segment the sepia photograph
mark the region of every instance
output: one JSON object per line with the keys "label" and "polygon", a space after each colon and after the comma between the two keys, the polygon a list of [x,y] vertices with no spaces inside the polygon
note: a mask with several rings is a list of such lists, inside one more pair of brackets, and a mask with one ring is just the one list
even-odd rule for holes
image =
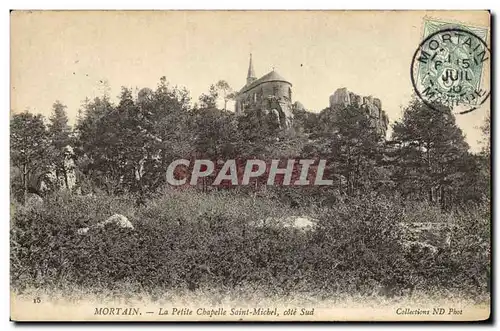
{"label": "sepia photograph", "polygon": [[14,10],[10,12],[10,112],[9,117],[10,219],[10,320],[17,322],[46,321],[335,322],[488,321],[491,317],[492,184],[491,179],[491,13],[487,10],[386,10],[159,10],[155,11],[97,10],[92,11]]}

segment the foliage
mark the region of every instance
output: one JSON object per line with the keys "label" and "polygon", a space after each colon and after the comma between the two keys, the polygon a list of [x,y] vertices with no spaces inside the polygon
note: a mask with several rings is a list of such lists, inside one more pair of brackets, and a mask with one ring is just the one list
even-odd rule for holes
{"label": "foliage", "polygon": [[[125,281],[136,284],[147,291],[182,289],[193,290],[199,287],[231,289],[254,286],[278,295],[307,291],[325,291],[329,293],[392,296],[406,295],[415,290],[438,291],[443,295],[461,293],[473,297],[488,292],[489,254],[484,248],[489,246],[489,214],[488,207],[456,212],[453,216],[457,226],[451,246],[440,250],[435,255],[404,250],[402,244],[403,233],[397,222],[408,220],[424,222],[432,215],[435,222],[448,222],[448,216],[435,207],[423,215],[419,206],[406,206],[399,201],[380,198],[351,198],[330,208],[301,208],[292,210],[285,205],[260,198],[256,200],[233,191],[206,193],[166,190],[141,207],[133,207],[131,196],[114,197],[106,195],[86,197],[59,193],[51,195],[40,208],[17,208],[11,224],[11,248],[12,281],[14,286],[59,287],[73,284],[90,288],[114,288],[115,284]],[[255,229],[253,221],[270,217],[282,217],[307,214],[319,219],[318,229],[313,232],[304,232],[298,229],[267,227]],[[133,222],[135,230],[114,228],[94,229],[84,236],[75,234],[79,227],[93,225],[116,212],[122,213]]]}
{"label": "foliage", "polygon": [[24,201],[28,192],[30,180],[38,181],[40,177],[44,175],[50,165],[52,152],[50,148],[50,143],[49,136],[44,123],[42,115],[34,115],[27,112],[23,112],[12,117],[10,123],[10,142],[11,166],[18,168],[20,172],[19,182],[14,177],[12,182],[15,196]]}
{"label": "foliage", "polygon": [[189,97],[187,91],[176,87],[170,88],[163,77],[156,91],[138,100],[133,100],[132,93],[129,89],[123,88],[118,106],[113,105],[107,98],[97,98],[92,102],[85,105],[85,113],[77,125],[77,137],[81,157],[85,156],[82,171],[84,175],[91,177],[97,187],[103,188],[108,192],[122,193],[130,191],[135,192],[143,192],[152,191],[164,182],[164,172],[169,163],[176,158],[185,157],[190,154],[190,133],[187,121],[189,116],[187,106],[189,102]]}
{"label": "foliage", "polygon": [[328,108],[319,113],[318,128],[309,136],[314,139],[304,148],[308,155],[328,160],[328,173],[331,178],[335,178],[335,186],[340,192],[351,196],[376,190],[387,177],[382,166],[381,158],[384,146],[382,138],[367,116],[364,109],[349,106],[335,109]]}
{"label": "foliage", "polygon": [[67,169],[66,158],[71,157],[71,152],[66,149],[68,146],[70,149],[73,141],[71,135],[71,128],[68,124],[68,118],[66,112],[66,106],[59,101],[56,101],[53,105],[51,118],[49,118],[48,131],[49,138],[53,151],[51,163],[53,166],[53,170],[57,178],[64,178],[64,187],[68,189],[68,173],[72,169]]}
{"label": "foliage", "polygon": [[398,144],[395,154],[397,165],[393,176],[403,194],[421,196],[427,194],[430,202],[438,202],[444,207],[448,207],[451,201],[457,198],[462,183],[467,180],[468,176],[476,173],[467,170],[474,169],[474,158],[468,155],[468,146],[461,131],[456,125],[454,116],[449,108],[437,104],[432,108],[418,100],[414,100],[405,110],[402,120],[394,123],[392,140]]}
{"label": "foliage", "polygon": [[[275,112],[264,109],[251,109],[238,116],[226,109],[227,102],[236,95],[227,82],[220,80],[199,97],[199,105],[191,106],[187,89],[171,86],[162,76],[155,90],[142,88],[136,98],[131,89],[123,87],[116,105],[106,95],[85,101],[73,130],[69,127],[65,105],[55,102],[48,126],[40,115],[21,113],[11,117],[11,186],[14,210],[11,223],[11,258],[12,282],[15,287],[78,285],[91,288],[114,288],[118,282],[131,282],[146,290],[183,288],[191,290],[201,286],[234,290],[241,287],[256,288],[280,295],[303,291],[388,296],[411,294],[414,290],[444,293],[460,292],[472,297],[487,294],[489,289],[490,163],[489,139],[482,153],[472,155],[450,109],[437,105],[433,109],[415,99],[405,109],[402,119],[394,123],[392,140],[387,141],[374,126],[365,109],[352,106],[325,109],[318,113],[307,112],[298,102],[293,107],[294,120],[291,127],[283,128]],[[324,177],[333,180],[333,186],[268,186],[264,183],[222,190],[211,186],[210,178],[204,178],[201,188],[166,189],[165,171],[172,160],[179,159],[212,159],[218,167],[225,160],[236,159],[239,172],[245,160],[322,159],[328,161]],[[45,197],[41,205],[17,205],[28,194],[30,181],[37,181],[55,167],[57,173],[65,174],[64,151],[67,144],[74,145],[78,185],[84,196],[55,191]],[[431,221],[453,230],[451,244],[432,254],[424,248],[405,249],[405,235],[400,223],[421,223]],[[271,227],[258,228],[251,224],[259,220],[301,215],[319,219],[318,229],[313,232]],[[136,229],[95,228],[86,236],[77,235],[77,229],[94,225],[115,213],[123,214],[131,220]],[[217,99],[223,97],[224,109],[217,109]],[[489,138],[489,122],[485,122],[483,133]]]}

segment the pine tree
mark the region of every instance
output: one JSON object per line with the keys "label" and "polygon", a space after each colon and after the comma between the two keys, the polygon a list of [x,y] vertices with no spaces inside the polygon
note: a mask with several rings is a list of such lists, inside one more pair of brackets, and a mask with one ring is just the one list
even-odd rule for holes
{"label": "pine tree", "polygon": [[447,203],[447,196],[453,183],[465,174],[459,168],[460,161],[467,155],[468,147],[461,130],[457,127],[454,116],[449,108],[436,103],[432,108],[415,98],[404,111],[402,120],[397,122],[393,126],[393,141],[397,143],[397,169],[395,175],[395,179],[404,195],[411,195],[421,198],[426,197],[431,202],[440,202],[443,207]]}
{"label": "pine tree", "polygon": [[24,112],[13,116],[10,122],[10,148],[12,165],[20,169],[21,175],[21,189],[23,193],[23,198],[26,202],[29,186],[29,182],[36,176],[46,172],[50,163],[50,142],[48,133],[41,115],[34,115],[28,112]]}
{"label": "pine tree", "polygon": [[52,114],[49,119],[48,129],[48,133],[53,151],[52,155],[53,157],[52,163],[55,168],[55,173],[57,178],[64,178],[64,187],[69,188],[68,177],[68,173],[70,169],[67,169],[67,164],[65,161],[68,156],[66,153],[68,152],[67,147],[71,145],[71,128],[68,124],[68,119],[66,111],[66,106],[59,101],[56,101],[52,107]]}
{"label": "pine tree", "polygon": [[323,110],[318,117],[318,127],[310,136],[312,142],[306,147],[304,153],[327,160],[327,168],[328,178],[336,179],[334,185],[341,193],[349,195],[358,195],[368,191],[378,189],[381,178],[380,161],[384,140],[372,124],[364,109],[352,106],[338,107],[332,109],[328,108]]}

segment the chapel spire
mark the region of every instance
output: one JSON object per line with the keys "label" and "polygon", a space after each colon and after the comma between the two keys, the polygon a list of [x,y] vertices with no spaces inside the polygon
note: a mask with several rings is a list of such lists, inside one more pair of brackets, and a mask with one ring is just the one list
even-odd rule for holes
{"label": "chapel spire", "polygon": [[247,81],[247,85],[251,84],[253,81],[257,79],[255,73],[253,66],[252,59],[252,55],[250,52],[249,69],[248,67]]}

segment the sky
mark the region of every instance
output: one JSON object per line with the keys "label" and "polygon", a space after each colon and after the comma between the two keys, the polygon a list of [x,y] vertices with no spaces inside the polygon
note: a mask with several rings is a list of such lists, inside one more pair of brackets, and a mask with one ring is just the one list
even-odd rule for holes
{"label": "sky", "polygon": [[[11,112],[29,111],[49,116],[55,99],[66,105],[70,122],[74,123],[78,111],[84,99],[99,96],[106,92],[115,100],[122,86],[137,89],[145,87],[155,88],[163,75],[170,84],[188,88],[194,101],[214,83],[222,78],[237,91],[245,84],[249,58],[251,52],[256,75],[259,77],[274,69],[293,84],[293,101],[300,101],[308,110],[317,112],[329,106],[329,97],[336,89],[344,87],[358,95],[379,97],[391,123],[400,118],[414,91],[410,79],[410,68],[412,57],[422,39],[424,19],[435,19],[447,22],[460,22],[469,26],[489,27],[489,14],[484,11],[469,12],[461,11],[388,11],[382,12],[364,11],[155,11],[33,12],[12,12],[11,17]],[[480,128],[491,107],[487,103],[469,114],[457,115],[457,121],[473,151],[479,150]]]}

